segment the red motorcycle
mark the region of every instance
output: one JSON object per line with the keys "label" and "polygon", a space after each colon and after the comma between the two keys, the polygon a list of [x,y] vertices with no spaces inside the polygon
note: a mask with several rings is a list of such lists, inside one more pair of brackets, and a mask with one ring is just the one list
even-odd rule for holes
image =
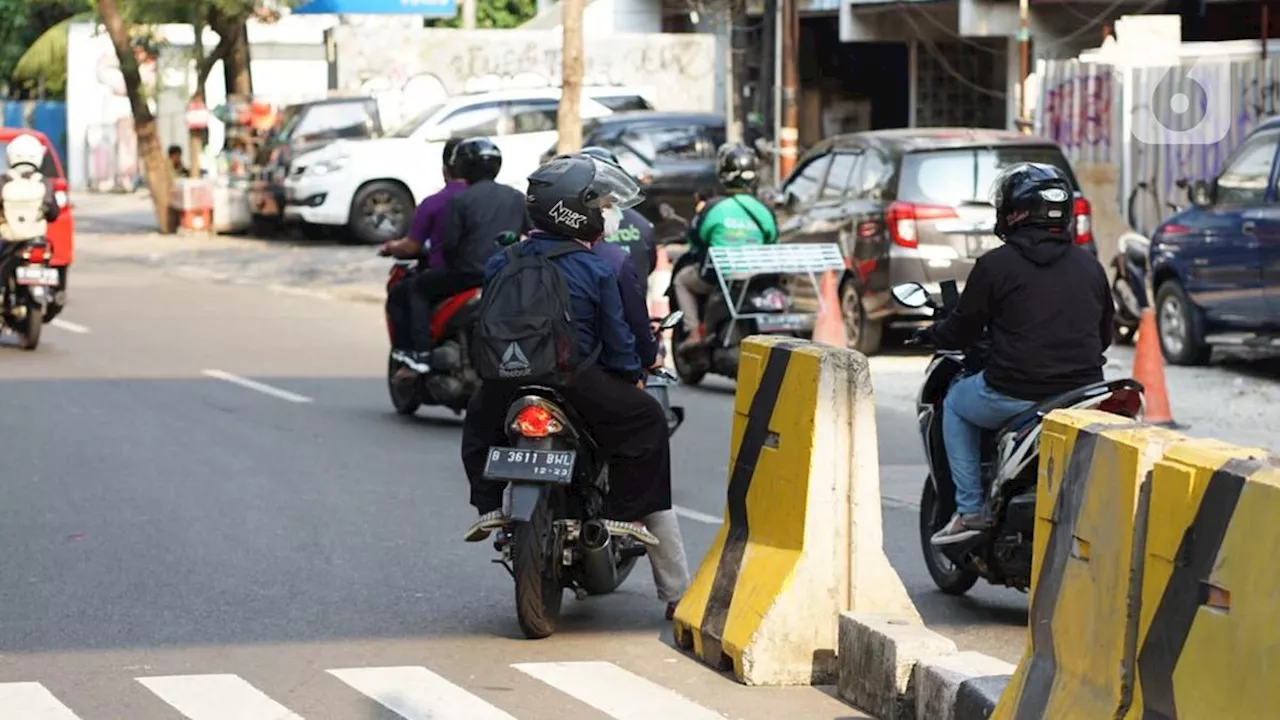
{"label": "red motorcycle", "polygon": [[[470,332],[480,297],[480,288],[472,288],[449,298],[435,306],[432,317],[431,332],[433,344],[429,359],[430,371],[411,380],[397,380],[395,376],[405,364],[393,352],[389,353],[387,376],[390,397],[396,412],[402,415],[413,415],[421,405],[444,406],[461,415],[475,390],[480,386],[480,379],[471,366],[469,350]],[[388,291],[409,274],[413,262],[401,261],[395,263],[390,270],[387,285]],[[389,315],[386,320],[389,336],[394,338],[394,329]]]}

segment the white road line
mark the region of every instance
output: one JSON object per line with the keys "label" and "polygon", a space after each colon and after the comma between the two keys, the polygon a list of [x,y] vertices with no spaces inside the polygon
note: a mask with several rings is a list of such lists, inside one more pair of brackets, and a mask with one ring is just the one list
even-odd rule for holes
{"label": "white road line", "polygon": [[274,397],[294,403],[309,403],[313,402],[312,398],[297,394],[220,370],[212,369],[205,369],[201,373],[208,377],[221,380]]}
{"label": "white road line", "polygon": [[299,717],[238,676],[230,674],[215,674],[135,678],[140,683],[190,720],[303,720]]}
{"label": "white road line", "polygon": [[724,716],[689,700],[667,689],[608,662],[555,662],[515,664],[511,666],[595,708],[617,720],[651,720],[658,717],[667,720],[723,720]]}
{"label": "white road line", "polygon": [[331,669],[326,671],[361,693],[408,720],[517,720],[513,716],[505,712],[427,669],[419,666]]}
{"label": "white road line", "polygon": [[677,515],[688,519],[707,524],[716,525],[721,525],[724,520],[720,517],[704,513],[677,505],[672,507]]}
{"label": "white road line", "polygon": [[88,327],[67,321],[60,318],[56,318],[50,322],[51,326],[76,334],[86,334],[90,332]]}
{"label": "white road line", "polygon": [[80,720],[77,715],[55,698],[52,693],[39,683],[33,682],[0,683],[0,716],[6,720]]}

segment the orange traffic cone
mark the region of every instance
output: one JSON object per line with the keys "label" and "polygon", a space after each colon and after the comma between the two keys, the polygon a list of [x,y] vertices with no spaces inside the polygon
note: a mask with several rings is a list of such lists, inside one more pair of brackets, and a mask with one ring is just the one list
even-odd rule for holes
{"label": "orange traffic cone", "polygon": [[1157,331],[1156,317],[1153,308],[1145,308],[1141,314],[1136,343],[1133,377],[1144,386],[1145,405],[1143,420],[1150,424],[1173,428],[1178,426],[1173,418],[1167,391],[1164,368],[1164,362]]}
{"label": "orange traffic cone", "polygon": [[837,290],[837,280],[834,272],[829,270],[823,274],[821,286],[821,306],[816,320],[812,338],[814,342],[818,342],[840,347],[847,347],[847,334],[844,326],[842,310]]}

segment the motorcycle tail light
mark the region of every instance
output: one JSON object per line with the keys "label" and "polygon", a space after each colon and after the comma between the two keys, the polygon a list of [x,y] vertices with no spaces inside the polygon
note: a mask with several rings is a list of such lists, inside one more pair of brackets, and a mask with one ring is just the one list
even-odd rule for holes
{"label": "motorcycle tail light", "polygon": [[765,310],[774,310],[781,311],[786,309],[788,299],[785,293],[775,288],[772,288],[767,290],[755,299],[755,303],[758,309]]}
{"label": "motorcycle tail light", "polygon": [[561,431],[562,427],[549,411],[542,407],[532,405],[525,407],[518,412],[514,423],[517,431],[523,436],[529,438],[544,438]]}
{"label": "motorcycle tail light", "polygon": [[35,247],[31,248],[28,248],[23,251],[22,256],[25,261],[33,263],[41,263],[45,262],[45,249],[42,247]]}
{"label": "motorcycle tail light", "polygon": [[1134,388],[1124,388],[1114,392],[1098,406],[1099,410],[1135,419],[1141,411],[1143,403],[1142,394]]}

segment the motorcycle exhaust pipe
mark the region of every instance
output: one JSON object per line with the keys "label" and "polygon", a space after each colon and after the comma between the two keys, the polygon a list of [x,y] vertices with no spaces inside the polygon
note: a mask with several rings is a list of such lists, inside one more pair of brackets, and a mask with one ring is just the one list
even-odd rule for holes
{"label": "motorcycle exhaust pipe", "polygon": [[617,585],[616,571],[610,533],[603,523],[598,520],[584,522],[579,533],[578,544],[582,552],[582,586],[588,593],[595,594],[607,593],[613,590]]}

